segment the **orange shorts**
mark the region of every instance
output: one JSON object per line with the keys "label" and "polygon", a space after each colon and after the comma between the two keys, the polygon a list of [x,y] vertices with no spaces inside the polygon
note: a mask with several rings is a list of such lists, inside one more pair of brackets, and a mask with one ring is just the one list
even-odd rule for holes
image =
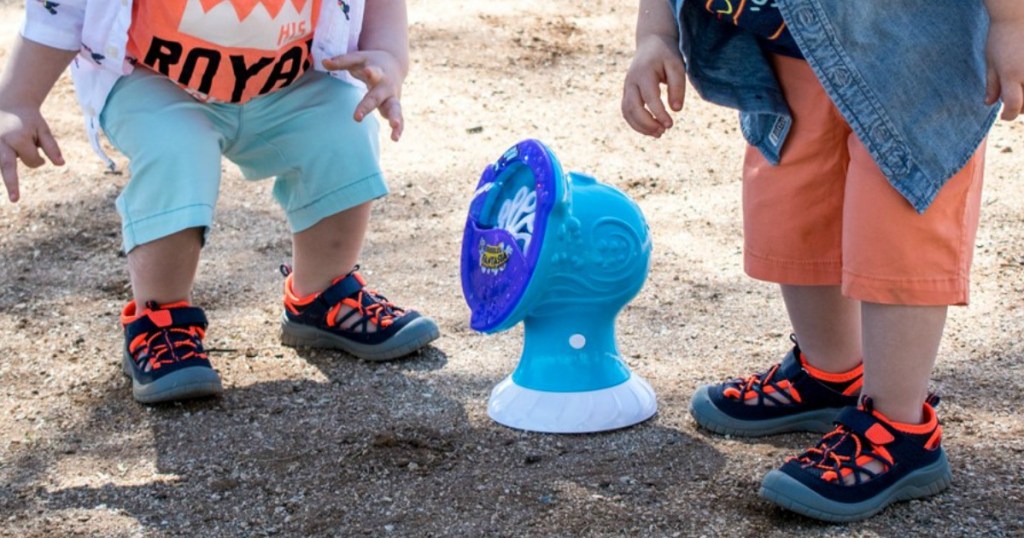
{"label": "orange shorts", "polygon": [[969,275],[979,215],[984,159],[984,142],[962,170],[952,177],[922,215],[893,188],[828,97],[806,61],[778,56],[773,59],[776,74],[794,118],[778,167],[770,165],[755,147],[747,147],[743,176],[744,245],[745,272],[753,278],[790,285],[840,285],[845,296],[872,303],[911,305],[942,305],[967,304],[969,296]]}

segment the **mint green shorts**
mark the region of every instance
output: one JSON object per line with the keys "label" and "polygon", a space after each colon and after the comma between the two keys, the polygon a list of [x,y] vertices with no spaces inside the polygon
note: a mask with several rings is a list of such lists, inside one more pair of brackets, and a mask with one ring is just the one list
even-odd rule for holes
{"label": "mint green shorts", "polygon": [[379,166],[379,128],[376,119],[368,116],[360,123],[351,118],[364,91],[318,71],[309,71],[289,87],[242,104],[201,103],[163,76],[141,68],[116,82],[99,120],[110,142],[128,158],[131,177],[115,204],[122,218],[124,251],[192,227],[211,228],[219,190],[222,155],[238,165],[248,180],[275,177],[273,195],[285,212],[293,234],[309,228],[322,219],[387,194],[387,188]]}

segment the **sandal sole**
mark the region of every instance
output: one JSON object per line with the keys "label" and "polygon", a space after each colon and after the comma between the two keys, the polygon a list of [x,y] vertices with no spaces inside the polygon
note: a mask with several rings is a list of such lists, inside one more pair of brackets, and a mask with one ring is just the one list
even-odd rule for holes
{"label": "sandal sole", "polygon": [[701,387],[695,392],[691,402],[690,413],[700,426],[717,434],[750,437],[755,437],[794,432],[805,432],[826,433],[834,427],[833,420],[842,408],[825,408],[773,419],[745,420],[735,418],[721,411],[712,401],[709,392],[713,386],[707,385]]}
{"label": "sandal sole", "polygon": [[771,471],[764,478],[759,493],[761,497],[779,506],[808,517],[835,523],[858,521],[869,517],[881,511],[891,504],[902,501],[932,496],[948,488],[951,483],[951,471],[944,452],[936,462],[912,472],[873,497],[856,503],[841,503],[822,496],[792,477],[778,470]]}
{"label": "sandal sole", "polygon": [[397,359],[415,352],[440,336],[439,328],[430,318],[420,317],[410,322],[388,340],[374,345],[355,342],[341,336],[310,326],[293,322],[282,316],[282,344],[291,347],[297,347],[340,350],[363,360],[378,362]]}
{"label": "sandal sole", "polygon": [[132,374],[133,368],[129,357],[125,355],[122,365],[125,375],[132,379],[132,390],[134,399],[140,403],[151,404],[215,396],[223,392],[221,381],[218,374],[212,368],[199,366],[184,368],[167,374],[148,384],[142,384],[135,380]]}

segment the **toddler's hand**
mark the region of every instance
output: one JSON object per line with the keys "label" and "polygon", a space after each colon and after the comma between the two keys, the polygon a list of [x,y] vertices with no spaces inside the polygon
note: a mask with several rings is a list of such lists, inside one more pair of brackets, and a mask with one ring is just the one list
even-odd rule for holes
{"label": "toddler's hand", "polygon": [[388,122],[391,128],[391,140],[398,141],[402,133],[404,125],[400,101],[400,91],[404,76],[398,61],[389,53],[384,51],[362,50],[324,60],[323,65],[330,70],[345,70],[367,85],[368,91],[355,110],[354,119],[361,122],[366,115],[377,109]]}
{"label": "toddler's hand", "polygon": [[30,106],[0,107],[0,172],[11,202],[17,202],[20,197],[17,164],[18,159],[31,168],[36,168],[46,163],[38,150],[42,149],[43,153],[54,165],[63,165],[64,161],[59,147],[48,126],[37,107]]}
{"label": "toddler's hand", "polygon": [[992,104],[1001,98],[1003,103],[1001,118],[1005,120],[1012,120],[1024,112],[1024,19],[999,20],[993,19],[989,32],[986,49],[987,63],[987,77],[986,104]]}
{"label": "toddler's hand", "polygon": [[668,104],[671,110],[678,112],[682,109],[685,93],[685,66],[672,37],[651,34],[639,41],[636,53],[626,75],[621,106],[623,117],[631,127],[639,133],[658,138],[673,125],[673,120],[663,104],[661,94],[661,84],[667,85]]}

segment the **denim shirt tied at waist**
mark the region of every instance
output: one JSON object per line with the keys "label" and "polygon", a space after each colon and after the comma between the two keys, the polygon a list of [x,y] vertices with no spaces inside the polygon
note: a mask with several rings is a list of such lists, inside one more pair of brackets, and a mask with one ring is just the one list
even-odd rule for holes
{"label": "denim shirt tied at waist", "polygon": [[[998,112],[998,105],[985,105],[985,47],[989,18],[981,0],[905,0],[896,3],[880,0],[775,0],[799,48],[829,96],[894,188],[921,213],[931,204],[941,187],[967,163],[986,135]],[[739,110],[743,135],[771,164],[777,164],[793,119],[767,58],[753,34],[718,21],[697,1],[669,0],[676,15],[680,45],[691,84],[709,102]]]}

